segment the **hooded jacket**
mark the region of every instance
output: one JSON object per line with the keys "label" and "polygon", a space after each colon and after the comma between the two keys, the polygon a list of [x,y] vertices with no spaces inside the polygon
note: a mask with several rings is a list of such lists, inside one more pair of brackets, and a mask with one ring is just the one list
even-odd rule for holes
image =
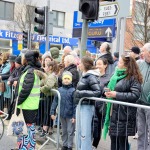
{"label": "hooded jacket", "polygon": [[[78,103],[82,97],[100,97],[101,95],[101,90],[99,77],[100,75],[98,70],[90,70],[88,71],[84,74],[83,75],[77,85],[77,86],[74,96],[74,103],[77,104],[78,104]],[[93,101],[87,100],[86,100],[81,103],[83,104],[88,104],[92,105],[94,104]]]}

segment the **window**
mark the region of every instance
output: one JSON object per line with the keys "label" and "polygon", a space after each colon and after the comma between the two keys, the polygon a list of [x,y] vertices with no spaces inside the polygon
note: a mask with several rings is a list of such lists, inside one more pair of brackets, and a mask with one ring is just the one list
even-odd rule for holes
{"label": "window", "polygon": [[54,11],[53,12],[54,16],[54,20],[53,25],[56,27],[64,27],[65,23],[65,13],[64,12]]}
{"label": "window", "polygon": [[13,20],[14,18],[14,3],[7,2],[1,1],[0,1],[0,19],[5,20]]}
{"label": "window", "polygon": [[134,38],[141,41],[144,40],[144,26],[136,24],[134,26]]}

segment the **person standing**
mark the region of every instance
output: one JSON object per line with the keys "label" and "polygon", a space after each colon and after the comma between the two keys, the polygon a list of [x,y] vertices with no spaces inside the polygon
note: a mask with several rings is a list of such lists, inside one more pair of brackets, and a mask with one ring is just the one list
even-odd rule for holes
{"label": "person standing", "polygon": [[79,109],[79,106],[77,105],[82,97],[87,97],[87,99],[83,101],[81,105],[80,114],[76,114],[77,119],[76,126],[77,133],[76,138],[76,145],[78,149],[83,150],[92,150],[92,132],[91,134],[92,128],[92,121],[94,114],[95,107],[94,109],[95,102],[91,100],[88,99],[88,97],[100,97],[101,95],[101,90],[99,76],[100,75],[99,72],[93,64],[94,64],[93,60],[89,57],[86,56],[82,58],[79,67],[82,72],[82,76],[78,82],[76,90],[74,94],[74,102],[77,106],[77,109]]}
{"label": "person standing", "polygon": [[[147,43],[143,46],[142,51],[143,55],[145,59],[146,60],[140,61],[138,63],[139,67],[143,77],[143,81],[141,95],[140,99],[138,101],[139,104],[145,105],[149,106],[150,104],[150,43]],[[138,123],[137,122],[138,133],[138,150],[149,150],[150,148],[149,142],[150,136],[149,132],[150,130],[150,110],[141,108],[138,108],[137,113],[137,117]]]}
{"label": "person standing", "polygon": [[[61,98],[60,109],[60,118],[62,130],[62,138],[63,146],[61,150],[72,150],[73,146],[73,141],[75,129],[75,113],[76,107],[73,102],[73,96],[75,89],[72,84],[72,75],[69,71],[65,71],[62,76],[62,87],[58,88],[58,90],[60,93]],[[58,105],[58,98],[59,97],[55,96],[52,104],[50,113],[53,120],[56,119],[55,115],[56,109]]]}
{"label": "person standing", "polygon": [[[110,89],[105,92],[106,97],[113,100],[126,102],[131,103],[136,103],[140,96],[141,91],[142,77],[142,76],[138,67],[135,60],[131,57],[122,55],[119,60],[118,65],[113,76],[111,77],[110,82],[109,82],[107,87]],[[123,150],[129,150],[128,136],[132,136],[135,135],[136,119],[136,110],[138,109],[129,106],[107,103],[107,107],[104,125],[103,130],[103,138],[106,139],[106,136],[109,129],[109,133],[111,140],[111,150],[118,150],[116,149]]]}
{"label": "person standing", "polygon": [[40,96],[40,80],[39,78],[34,72],[35,69],[40,69],[41,67],[41,66],[38,59],[39,59],[39,53],[36,51],[29,51],[25,53],[25,54],[22,61],[24,66],[26,63],[26,65],[20,77],[19,81],[17,85],[18,89],[18,101],[17,108],[18,108],[17,112],[19,113],[19,109],[22,108],[23,112],[23,114],[28,130],[28,135],[19,135],[17,138],[18,149],[35,149],[36,142],[35,139],[35,124],[38,110],[39,106]]}
{"label": "person standing", "polygon": [[132,47],[131,49],[130,56],[134,58],[136,61],[140,59],[140,48],[138,47]]}

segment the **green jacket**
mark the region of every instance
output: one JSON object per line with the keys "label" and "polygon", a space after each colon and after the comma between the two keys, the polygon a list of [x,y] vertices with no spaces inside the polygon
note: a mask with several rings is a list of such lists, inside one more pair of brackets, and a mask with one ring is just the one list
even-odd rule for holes
{"label": "green jacket", "polygon": [[145,60],[141,60],[137,62],[139,66],[141,73],[143,77],[143,81],[142,88],[141,96],[138,102],[142,104],[150,105],[150,64],[144,61]]}

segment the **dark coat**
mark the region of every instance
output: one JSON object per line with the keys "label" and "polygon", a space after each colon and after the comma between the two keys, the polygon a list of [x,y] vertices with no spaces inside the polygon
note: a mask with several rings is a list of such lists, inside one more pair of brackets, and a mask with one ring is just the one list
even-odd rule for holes
{"label": "dark coat", "polygon": [[[75,118],[75,111],[76,107],[73,102],[73,96],[75,89],[72,85],[63,85],[62,87],[58,88],[58,90],[60,93],[61,98],[60,109],[60,116],[64,118]],[[55,114],[56,108],[58,104],[58,96],[55,96],[52,104],[50,114],[53,115]]]}
{"label": "dark coat", "polygon": [[[78,103],[82,97],[100,97],[101,95],[101,90],[100,86],[99,73],[94,70],[90,70],[86,72],[87,73],[83,75],[80,80],[77,86],[74,96],[74,103],[77,104],[78,104]],[[93,104],[91,105],[96,104],[93,101],[86,100],[81,103],[83,104]]]}
{"label": "dark coat", "polygon": [[71,72],[72,74],[72,82],[74,87],[76,88],[77,85],[79,81],[79,74],[77,70],[77,66],[74,64],[69,65],[68,67],[64,68],[64,70],[63,71],[58,78],[58,87],[61,87],[62,85],[62,76],[63,72],[67,71]]}
{"label": "dark coat", "polygon": [[[112,109],[112,114],[110,124],[110,135],[113,136],[131,136],[135,135],[136,117],[136,108],[126,106],[115,104],[113,104]],[[134,77],[133,77],[128,80],[126,78],[121,80],[116,84],[115,91],[117,92],[115,100],[120,101],[131,103],[137,103],[135,102],[139,99],[141,91],[141,87],[140,83],[135,80]]]}

